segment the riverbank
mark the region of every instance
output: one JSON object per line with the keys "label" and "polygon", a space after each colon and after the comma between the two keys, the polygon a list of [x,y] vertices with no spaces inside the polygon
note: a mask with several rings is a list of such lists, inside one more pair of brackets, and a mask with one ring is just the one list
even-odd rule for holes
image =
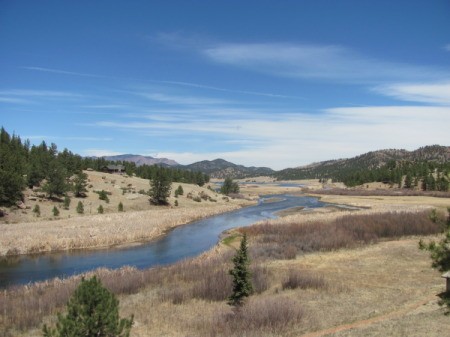
{"label": "riverbank", "polygon": [[12,224],[0,224],[0,256],[10,256],[24,254],[31,254],[78,249],[91,249],[146,242],[154,239],[162,235],[169,230],[196,220],[242,208],[246,203],[231,202],[226,205],[217,205],[199,206],[195,208],[178,208],[162,207],[158,209],[102,215],[95,215],[59,220]]}
{"label": "riverbank", "polygon": [[[225,303],[232,279],[227,275],[234,249],[226,245],[219,245],[199,257],[183,261],[173,265],[140,271],[129,267],[114,271],[102,270],[98,271],[103,283],[119,295],[121,316],[134,315],[135,323],[131,333],[131,337],[158,336],[180,337],[188,335],[197,336],[282,336],[374,336],[389,335],[428,336],[435,337],[444,335],[450,328],[450,323],[444,314],[444,309],[438,306],[436,295],[446,287],[438,272],[431,270],[429,254],[416,248],[420,237],[393,238],[375,244],[371,243],[329,251],[318,250],[287,258],[278,258],[257,247],[262,243],[273,243],[259,237],[253,226],[248,228],[252,270],[255,293],[243,309],[246,316],[233,318],[232,309]],[[66,280],[55,280],[28,287],[20,287],[15,293],[0,295],[7,296],[9,308],[18,313],[10,318],[18,321],[22,318],[24,331],[13,331],[15,336],[40,336],[42,323],[55,324],[54,309],[51,316],[42,315],[39,311],[56,298],[62,307],[67,297],[79,283],[80,275]],[[282,232],[287,228],[270,219],[266,222]],[[316,237],[330,237],[330,233],[325,231]],[[397,221],[404,222],[403,216],[399,215]],[[422,214],[420,218],[424,221],[430,220]],[[231,246],[240,242],[237,236]],[[393,223],[391,228],[397,228],[399,224]],[[35,325],[29,323],[33,316]],[[324,221],[324,230],[328,227]],[[7,319],[12,314],[8,311]]]}

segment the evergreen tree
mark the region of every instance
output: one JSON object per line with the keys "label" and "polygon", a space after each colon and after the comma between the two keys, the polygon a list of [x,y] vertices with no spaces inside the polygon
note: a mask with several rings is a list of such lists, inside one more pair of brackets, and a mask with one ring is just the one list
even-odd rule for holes
{"label": "evergreen tree", "polygon": [[71,202],[71,199],[66,195],[64,198],[63,204],[63,208],[67,210],[68,210]]}
{"label": "evergreen tree", "polygon": [[25,148],[22,144],[20,138],[13,135],[12,137],[6,132],[4,128],[1,128],[0,133],[0,205],[11,205],[22,198],[22,191],[25,186],[25,181],[23,176],[26,172],[26,152]]}
{"label": "evergreen tree", "polygon": [[168,203],[167,199],[170,195],[171,186],[171,182],[168,175],[163,168],[159,168],[155,173],[155,175],[150,182],[151,188],[149,192],[150,200],[152,204],[159,205],[165,205]]}
{"label": "evergreen tree", "polygon": [[58,320],[55,330],[44,325],[43,332],[44,337],[78,337],[85,336],[108,337],[128,337],[133,323],[133,316],[128,319],[120,319],[118,309],[119,302],[116,298],[114,294],[102,286],[101,282],[95,276],[88,280],[82,279],[81,283],[75,291],[67,305],[67,313],[65,316],[58,314]]}
{"label": "evergreen tree", "polygon": [[83,214],[84,212],[84,207],[82,202],[80,201],[79,201],[76,208],[76,212],[79,214]]}
{"label": "evergreen tree", "polygon": [[56,218],[57,215],[58,217],[60,213],[57,207],[55,205],[52,210],[53,214]]}
{"label": "evergreen tree", "polygon": [[69,188],[69,187],[66,181],[67,173],[66,169],[61,165],[54,160],[50,165],[48,174],[46,178],[47,180],[46,184],[43,186],[43,190],[47,193],[50,198],[55,195],[63,195]]}
{"label": "evergreen tree", "polygon": [[85,192],[87,192],[87,187],[86,189],[87,183],[87,174],[83,173],[84,172],[79,172],[75,177],[73,181],[73,190],[76,198],[77,197],[85,197]]}
{"label": "evergreen tree", "polygon": [[36,204],[33,209],[33,214],[34,212],[36,216],[39,217],[41,213],[40,212],[40,206],[37,204]]}
{"label": "evergreen tree", "polygon": [[227,195],[235,193],[239,193],[239,185],[230,178],[228,176],[224,181],[224,182],[221,188],[221,193]]}
{"label": "evergreen tree", "polygon": [[179,197],[177,196],[182,195],[184,194],[184,191],[181,185],[179,185],[177,189],[175,191],[175,197]]}
{"label": "evergreen tree", "polygon": [[124,208],[122,202],[119,202],[118,207],[118,212],[123,212],[124,210]]}
{"label": "evergreen tree", "polygon": [[102,205],[99,205],[98,209],[97,207],[97,210],[99,214],[103,214],[104,213],[104,209]]}
{"label": "evergreen tree", "polygon": [[253,291],[251,280],[251,274],[249,270],[249,265],[250,263],[248,255],[247,238],[245,233],[241,241],[240,247],[236,254],[232,259],[234,266],[228,273],[233,277],[233,288],[231,296],[228,299],[228,304],[233,306],[238,307],[242,305],[245,298],[251,295]]}

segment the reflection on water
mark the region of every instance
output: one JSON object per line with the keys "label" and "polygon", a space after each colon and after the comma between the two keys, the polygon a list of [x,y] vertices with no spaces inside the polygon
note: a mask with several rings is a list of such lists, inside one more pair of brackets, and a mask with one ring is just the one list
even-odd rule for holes
{"label": "reflection on water", "polygon": [[256,205],[194,222],[190,224],[176,228],[160,239],[141,245],[123,248],[95,250],[79,250],[66,252],[17,257],[10,257],[0,260],[0,287],[4,288],[10,285],[21,284],[58,277],[66,277],[101,267],[112,268],[119,268],[126,265],[130,265],[139,268],[147,268],[152,266],[172,263],[188,257],[196,256],[209,249],[216,244],[221,233],[229,228],[247,226],[258,221],[270,218],[276,218],[275,213],[281,210],[301,206],[312,208],[324,207],[323,203],[314,198],[285,195],[267,196]]}

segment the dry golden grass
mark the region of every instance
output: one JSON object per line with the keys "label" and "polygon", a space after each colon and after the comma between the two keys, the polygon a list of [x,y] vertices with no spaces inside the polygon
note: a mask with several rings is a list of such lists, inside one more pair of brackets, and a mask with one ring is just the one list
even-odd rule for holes
{"label": "dry golden grass", "polygon": [[[450,331],[450,321],[443,315],[444,310],[437,305],[437,294],[444,290],[444,283],[439,274],[430,268],[430,259],[428,253],[418,249],[419,237],[410,237],[394,241],[386,241],[349,250],[345,249],[329,252],[314,252],[289,260],[263,260],[264,271],[262,275],[266,283],[261,289],[261,293],[252,297],[243,309],[242,314],[236,315],[225,303],[223,294],[216,298],[207,294],[215,294],[208,287],[220,283],[209,277],[217,271],[228,269],[233,248],[221,246],[191,261],[185,261],[156,272],[144,272],[147,286],[135,294],[120,296],[121,316],[135,315],[135,323],[131,336],[309,336],[407,336],[444,336],[443,331]],[[40,336],[40,330],[33,329],[22,333],[18,332],[17,336]],[[256,239],[249,235],[250,248],[256,244]],[[54,322],[54,316],[45,318],[44,322]],[[203,292],[194,291],[197,286],[203,287]],[[113,285],[122,279],[117,275]],[[206,289],[201,280],[208,280]],[[218,273],[221,280],[227,275]],[[254,264],[261,259],[253,258]]]}
{"label": "dry golden grass", "polygon": [[[35,204],[39,204],[41,209],[41,217],[34,217],[30,209],[26,210],[26,214],[19,210],[9,215],[5,220],[17,219],[18,223],[0,223],[0,256],[86,248],[95,248],[146,241],[150,240],[161,235],[166,231],[177,226],[185,224],[198,219],[233,210],[252,202],[244,200],[223,199],[221,195],[205,188],[189,184],[173,183],[171,196],[168,201],[173,205],[177,199],[179,206],[156,206],[150,205],[148,196],[137,193],[142,189],[147,191],[150,187],[148,180],[132,177],[86,171],[91,185],[87,198],[73,198],[69,210],[60,209],[61,215],[56,218],[50,215],[52,207],[59,204],[49,200],[35,201],[27,200],[26,204],[32,208]],[[208,201],[196,202],[186,197],[189,192],[195,197],[201,193],[205,194],[218,201],[214,202]],[[109,204],[101,200],[94,190],[105,190],[111,193]],[[84,203],[85,215],[79,215],[74,211],[79,200]],[[174,192],[180,184],[184,190],[184,195],[174,198]],[[125,212],[118,212],[117,208],[119,201],[123,203]],[[104,206],[105,214],[96,214],[99,205]],[[129,187],[136,193],[122,193],[122,188]]]}

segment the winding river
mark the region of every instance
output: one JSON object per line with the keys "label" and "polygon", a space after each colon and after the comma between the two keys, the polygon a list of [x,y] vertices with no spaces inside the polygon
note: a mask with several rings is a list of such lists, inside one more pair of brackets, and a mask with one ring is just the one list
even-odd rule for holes
{"label": "winding river", "polygon": [[248,207],[200,220],[174,229],[159,239],[140,245],[123,248],[116,248],[97,250],[82,250],[27,256],[12,257],[0,260],[0,288],[17,285],[59,277],[67,277],[101,267],[114,269],[127,265],[143,268],[167,264],[198,255],[214,246],[218,241],[221,233],[229,228],[247,226],[258,221],[276,217],[276,213],[282,210],[302,206],[306,208],[318,208],[326,205],[315,198],[303,196],[281,195],[271,195],[260,199],[258,205]]}

